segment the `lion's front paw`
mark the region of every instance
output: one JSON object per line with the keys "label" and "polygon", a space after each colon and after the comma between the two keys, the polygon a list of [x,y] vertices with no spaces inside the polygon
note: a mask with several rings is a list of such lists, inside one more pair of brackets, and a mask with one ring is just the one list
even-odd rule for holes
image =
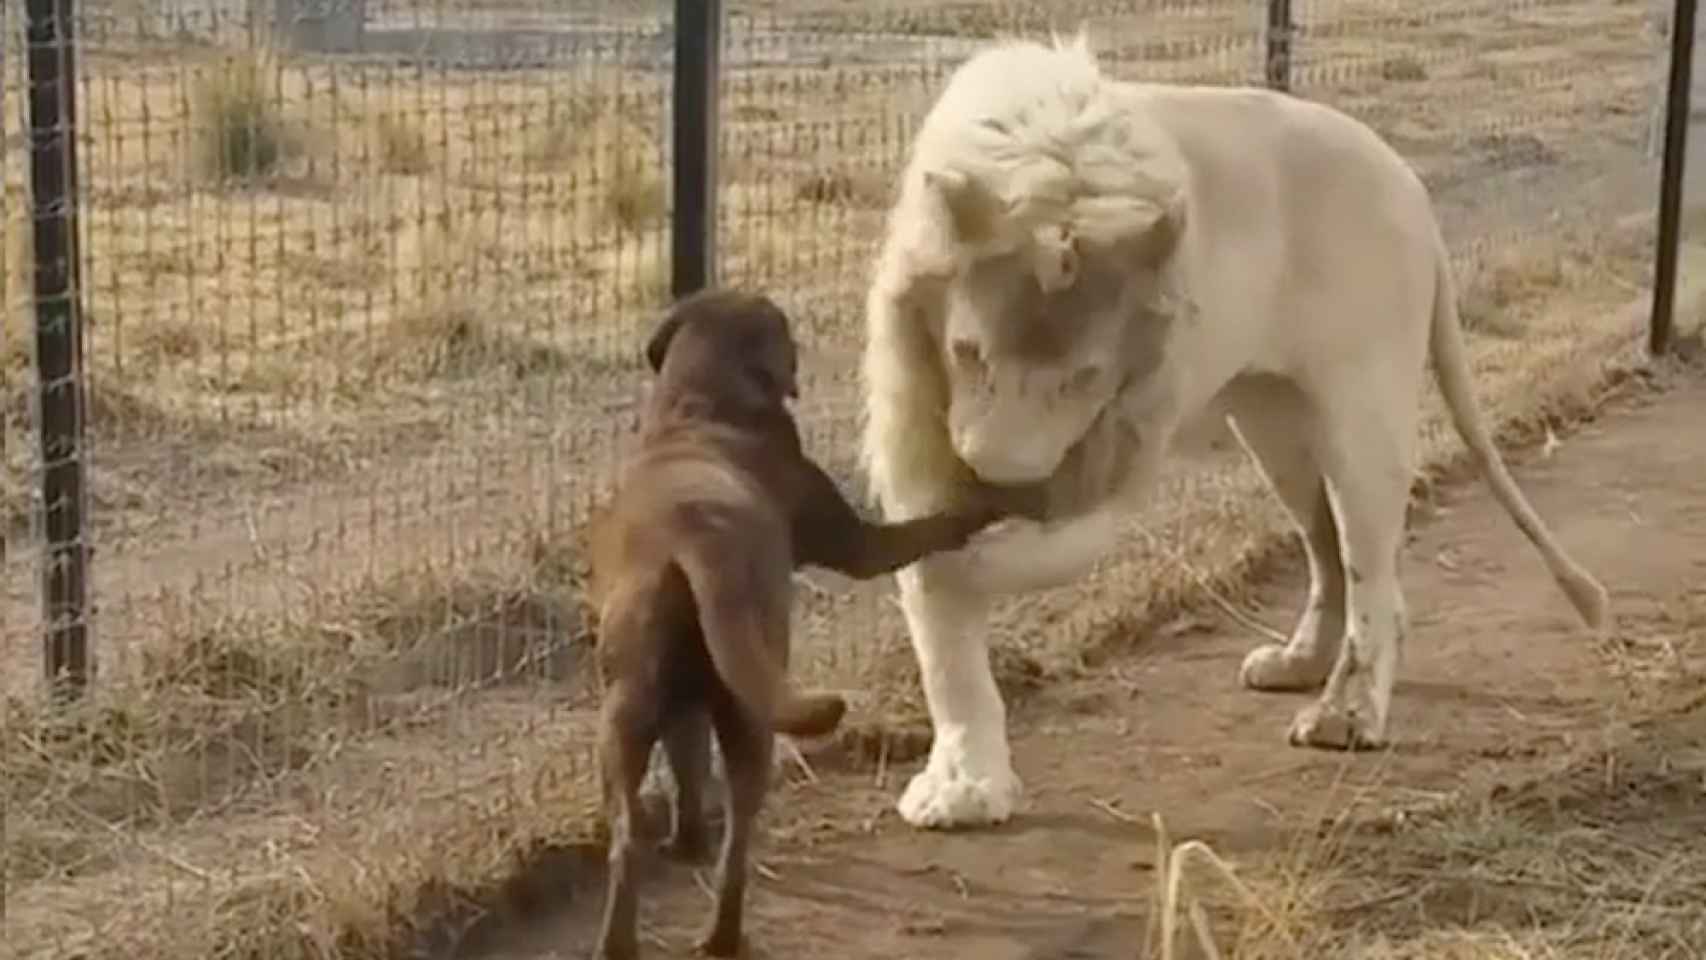
{"label": "lion's front paw", "polygon": [[1365,750],[1382,748],[1386,742],[1385,724],[1379,719],[1371,697],[1350,697],[1350,704],[1320,700],[1300,710],[1295,716],[1289,729],[1288,740],[1294,746],[1341,750]]}
{"label": "lion's front paw", "polygon": [[1299,656],[1283,644],[1265,644],[1250,651],[1241,664],[1239,681],[1247,688],[1263,691],[1298,691],[1318,688],[1325,680],[1331,668],[1331,662],[1323,657]]}
{"label": "lion's front paw", "polygon": [[1041,524],[1037,521],[1015,516],[1007,515],[979,529],[970,539],[970,546],[975,547],[989,545],[997,546],[1031,537],[1037,536],[1041,529]]}
{"label": "lion's front paw", "polygon": [[912,779],[897,805],[898,812],[909,825],[925,829],[941,829],[995,825],[1009,820],[1023,792],[1021,780],[1006,766],[982,776],[972,775],[960,764],[932,763]]}
{"label": "lion's front paw", "polygon": [[1044,528],[1038,522],[1016,517],[1008,517],[984,527],[970,536],[957,555],[961,569],[966,573],[977,578],[987,577],[992,570],[1002,568],[1009,563],[1009,557],[1034,554],[1041,544]]}

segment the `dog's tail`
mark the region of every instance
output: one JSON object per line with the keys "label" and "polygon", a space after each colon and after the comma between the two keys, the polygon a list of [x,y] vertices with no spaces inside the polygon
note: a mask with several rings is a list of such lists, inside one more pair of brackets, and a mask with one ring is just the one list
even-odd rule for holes
{"label": "dog's tail", "polygon": [[[793,689],[786,678],[786,662],[780,654],[788,649],[790,583],[787,564],[765,564],[761,558],[732,556],[703,541],[685,546],[675,557],[694,595],[705,645],[718,677],[734,697],[776,732],[803,737],[821,736],[834,731],[845,713],[846,703],[837,695],[801,693]],[[779,570],[781,582],[765,582]]]}

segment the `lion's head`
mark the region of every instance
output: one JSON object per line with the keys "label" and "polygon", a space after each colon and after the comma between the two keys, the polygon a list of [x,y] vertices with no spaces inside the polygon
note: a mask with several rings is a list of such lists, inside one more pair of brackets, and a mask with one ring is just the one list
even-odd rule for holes
{"label": "lion's head", "polygon": [[1085,40],[1048,46],[1026,41],[995,45],[962,64],[925,118],[911,149],[867,298],[867,337],[862,367],[866,403],[862,453],[873,492],[891,516],[914,515],[953,502],[966,484],[1069,480],[1088,463],[1110,464],[1103,416],[1124,386],[1159,360],[1175,304],[1172,264],[1186,224],[1187,169],[1175,143],[1148,115],[1136,91],[1103,77]]}
{"label": "lion's head", "polygon": [[[1022,232],[1012,232],[1004,243],[982,244],[976,256],[963,259],[941,288],[940,364],[948,385],[946,428],[954,452],[982,481],[1001,484],[1033,483],[1049,478],[1130,379],[1157,363],[1167,322],[1161,267],[1176,241],[1177,216],[1163,206],[1133,202],[1103,221],[1088,225],[1069,206],[1063,215],[1026,218]],[[964,208],[976,183],[966,179],[931,177],[949,209]]]}

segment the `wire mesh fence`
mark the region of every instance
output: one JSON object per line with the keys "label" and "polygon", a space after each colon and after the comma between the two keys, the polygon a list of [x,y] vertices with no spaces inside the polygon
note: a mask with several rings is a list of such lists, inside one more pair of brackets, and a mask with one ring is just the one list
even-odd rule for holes
{"label": "wire mesh fence", "polygon": [[[380,949],[430,884],[470,889],[535,840],[596,831],[578,525],[608,486],[643,387],[638,344],[669,292],[671,6],[654,0],[554,3],[514,0],[90,1],[79,7],[78,129],[92,586],[97,681],[78,707],[50,712],[40,704],[39,523],[24,28],[16,11],[4,21],[4,320],[6,533],[4,642],[7,940],[28,955],[200,956],[241,944],[272,957],[306,943]],[[1611,311],[1647,282],[1658,158],[1648,143],[1665,42],[1650,5],[1593,0],[1292,0],[1289,87],[1366,119],[1414,162],[1435,195],[1458,268],[1485,403],[1512,409],[1622,336]],[[1270,71],[1269,5],[1248,0],[870,3],[732,4],[724,30],[718,237],[722,280],[767,289],[792,312],[804,347],[801,417],[811,451],[852,491],[863,283],[911,134],[947,73],[990,36],[1087,27],[1108,69],[1126,80],[1265,84]],[[1074,655],[1086,637],[1215,581],[1285,523],[1246,464],[1232,455],[1174,471],[1105,577],[1001,607],[1001,675],[1020,680]],[[811,576],[798,612],[798,670],[874,715],[917,709],[903,631],[885,589]],[[1428,430],[1433,450],[1448,442],[1436,404]]]}

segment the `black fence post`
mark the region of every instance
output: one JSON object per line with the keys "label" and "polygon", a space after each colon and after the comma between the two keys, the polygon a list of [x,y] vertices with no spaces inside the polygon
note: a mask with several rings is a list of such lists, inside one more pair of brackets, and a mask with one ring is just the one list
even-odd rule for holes
{"label": "black fence post", "polygon": [[715,282],[718,126],[723,11],[721,0],[675,0],[676,42],[672,104],[673,172],[671,293],[677,299]]}
{"label": "black fence post", "polygon": [[1266,85],[1271,89],[1287,92],[1291,91],[1291,59],[1294,25],[1292,21],[1291,0],[1267,0],[1266,55]]}
{"label": "black fence post", "polygon": [[1673,328],[1680,235],[1681,206],[1691,105],[1692,63],[1697,3],[1693,0],[1676,0],[1673,14],[1659,206],[1655,271],[1655,285],[1649,329],[1649,354],[1657,358],[1668,351]]}
{"label": "black fence post", "polygon": [[44,628],[44,664],[50,688],[60,698],[81,695],[93,672],[89,653],[86,582],[88,555],[84,526],[85,491],[83,462],[84,394],[78,251],[74,0],[28,0],[26,12],[33,219],[34,289],[45,549],[41,587]]}

